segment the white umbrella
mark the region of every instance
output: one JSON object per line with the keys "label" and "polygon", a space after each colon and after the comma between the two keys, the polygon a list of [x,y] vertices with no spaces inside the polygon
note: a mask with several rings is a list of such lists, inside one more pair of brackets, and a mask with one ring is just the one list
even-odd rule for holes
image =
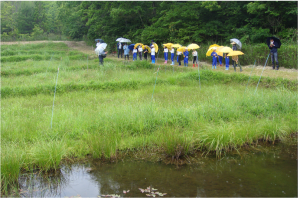
{"label": "white umbrella", "polygon": [[234,38],[229,40],[231,41],[229,42],[235,42],[237,46],[238,49],[241,49],[242,48],[242,44],[238,39]]}
{"label": "white umbrella", "polygon": [[131,42],[131,40],[124,38],[119,41],[120,42]]}
{"label": "white umbrella", "polygon": [[102,43],[95,49],[95,52],[98,56],[100,51],[101,52],[105,50],[104,49],[108,46],[107,45],[106,43]]}
{"label": "white umbrella", "polygon": [[123,39],[127,39],[122,37],[115,40],[118,41],[119,41]]}

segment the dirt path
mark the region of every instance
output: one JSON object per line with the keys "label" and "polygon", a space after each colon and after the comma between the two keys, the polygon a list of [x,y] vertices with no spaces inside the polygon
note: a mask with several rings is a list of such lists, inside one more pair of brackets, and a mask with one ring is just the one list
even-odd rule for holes
{"label": "dirt path", "polygon": [[[276,70],[272,70],[272,67],[268,66],[266,66],[263,73],[263,76],[268,77],[279,78],[277,77],[285,78],[293,80],[298,80],[298,70],[294,69],[289,69],[281,67],[278,71]],[[71,48],[82,52],[96,58],[94,51],[95,47],[95,45],[91,46],[87,46],[85,42],[83,41],[52,41],[50,42],[57,43],[62,42],[66,44]],[[246,66],[242,66],[243,70],[243,72],[239,72],[239,68],[238,67],[237,72],[234,72],[232,66],[230,66],[230,70],[226,71],[224,66],[222,67],[217,67],[217,70],[213,70],[216,71],[221,71],[225,73],[244,73],[242,74],[255,75],[260,76],[263,68],[263,66],[256,66],[252,72],[252,67],[253,66],[250,65]],[[49,42],[51,41],[44,40],[42,41],[29,41],[7,42],[1,42],[1,45],[24,44],[32,44]],[[209,64],[205,62],[199,62],[200,66],[203,66],[209,68],[207,69],[211,69]],[[114,55],[108,55],[107,57],[111,59],[121,60],[119,59]],[[156,64],[162,65],[166,65],[163,63],[163,59],[159,59]],[[178,63],[174,63],[176,64],[174,65],[178,67]],[[189,64],[190,67],[193,64]],[[197,70],[196,66],[194,69]]]}

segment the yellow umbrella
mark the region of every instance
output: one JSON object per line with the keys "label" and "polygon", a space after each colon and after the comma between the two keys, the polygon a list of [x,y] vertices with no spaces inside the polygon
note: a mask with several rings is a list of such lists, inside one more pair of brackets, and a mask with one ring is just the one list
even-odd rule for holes
{"label": "yellow umbrella", "polygon": [[170,47],[179,48],[183,46],[179,44],[174,44]]}
{"label": "yellow umbrella", "polygon": [[219,45],[215,44],[212,45],[211,46],[210,44],[209,49],[213,47],[219,47]]}
{"label": "yellow umbrella", "polygon": [[193,44],[190,44],[186,47],[189,49],[196,49],[200,48],[200,46],[196,44],[192,43]]}
{"label": "yellow umbrella", "polygon": [[220,52],[220,50],[225,46],[219,46],[218,48],[217,46],[216,52],[218,55],[223,57],[223,52]]}
{"label": "yellow umbrella", "polygon": [[149,53],[150,51],[151,53],[151,48],[147,45],[143,45],[142,47],[143,49],[147,49]]}
{"label": "yellow umbrella", "polygon": [[223,53],[229,53],[233,51],[230,47],[224,46],[226,47],[223,47],[222,49],[218,50]]}
{"label": "yellow umbrella", "polygon": [[158,51],[158,45],[157,44],[153,42],[153,43],[155,50],[156,54]]}
{"label": "yellow umbrella", "polygon": [[233,51],[229,53],[228,56],[233,56],[244,55],[244,53],[240,51]]}
{"label": "yellow umbrella", "polygon": [[141,43],[136,43],[134,46],[136,49],[138,45],[139,47],[139,45],[142,46],[144,45]]}
{"label": "yellow umbrella", "polygon": [[211,52],[212,53],[214,49],[217,49],[217,47],[210,47],[207,52],[206,55],[207,56],[211,56]]}
{"label": "yellow umbrella", "polygon": [[167,44],[163,44],[163,46],[171,47],[173,44],[174,43],[165,43]]}
{"label": "yellow umbrella", "polygon": [[162,45],[165,46],[169,49],[167,50],[171,50],[171,48],[173,44],[171,43],[167,43]]}
{"label": "yellow umbrella", "polygon": [[187,47],[185,46],[183,46],[179,48],[178,47],[177,52],[179,51],[180,52],[184,52]]}

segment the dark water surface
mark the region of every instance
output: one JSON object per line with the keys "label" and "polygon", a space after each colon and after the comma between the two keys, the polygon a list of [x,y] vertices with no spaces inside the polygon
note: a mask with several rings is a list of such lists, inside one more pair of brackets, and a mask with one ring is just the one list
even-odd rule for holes
{"label": "dark water surface", "polygon": [[[298,197],[298,158],[297,154],[298,150],[297,145],[289,146],[284,146],[279,144],[260,151],[250,151],[240,154],[243,156],[235,155],[230,155],[217,160],[215,157],[198,158],[196,163],[177,167],[174,165],[167,165],[163,163],[155,163],[143,161],[120,161],[111,164],[92,161],[86,164],[77,164],[70,167],[64,167],[61,171],[60,175],[46,178],[36,175],[24,175],[20,177],[21,189],[21,197],[96,197],[109,194],[116,194],[122,197],[146,197],[147,192],[143,193],[137,188],[145,189],[149,186],[156,188],[158,192],[167,193],[164,197]],[[123,190],[131,190],[124,195]]]}

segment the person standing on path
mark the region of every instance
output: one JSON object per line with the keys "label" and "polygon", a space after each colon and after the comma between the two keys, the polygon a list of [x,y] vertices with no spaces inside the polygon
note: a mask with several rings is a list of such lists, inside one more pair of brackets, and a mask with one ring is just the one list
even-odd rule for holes
{"label": "person standing on path", "polygon": [[[233,65],[234,69],[234,71],[236,71],[236,67],[239,66],[240,68],[240,72],[242,72],[242,68],[238,59],[238,56],[232,56]],[[230,43],[233,45],[232,48],[233,51],[237,51],[237,47],[235,42]]]}
{"label": "person standing on path", "polygon": [[168,49],[165,45],[164,47],[164,57],[165,61],[164,64],[167,64],[168,56]]}
{"label": "person standing on path", "polygon": [[198,68],[197,64],[198,66],[197,59],[197,52],[194,48],[192,53],[193,57],[193,67],[195,67],[195,62],[196,64],[196,65]]}
{"label": "person standing on path", "polygon": [[184,66],[187,67],[188,67],[188,57],[189,53],[187,48],[186,47],[184,54],[183,52],[184,58]]}
{"label": "person standing on path", "polygon": [[177,52],[177,61],[179,64],[180,67],[181,65],[181,56],[182,52],[178,51]]}
{"label": "person standing on path", "polygon": [[216,52],[216,48],[213,48],[213,52],[211,53],[212,59],[212,68],[213,70],[215,65],[215,69],[217,69],[216,64],[217,66],[217,58],[218,56]]}
{"label": "person standing on path", "polygon": [[104,49],[100,47],[100,49],[98,53],[99,61],[99,65],[103,65],[103,58],[105,58],[107,53],[108,52],[104,52]]}
{"label": "person standing on path", "polygon": [[121,56],[122,59],[122,53],[123,47],[122,49],[123,46],[121,42],[120,41],[117,45],[118,53],[118,59],[120,54]]}
{"label": "person standing on path", "polygon": [[228,55],[226,52],[225,57],[225,70],[229,70],[230,60],[228,56],[226,55]]}
{"label": "person standing on path", "polygon": [[155,64],[155,49],[153,44],[151,47],[151,59],[153,64]]}
{"label": "person standing on path", "polygon": [[124,53],[124,57],[126,61],[126,55],[129,61],[129,51],[130,51],[127,44],[126,43],[123,47]]}
{"label": "person standing on path", "polygon": [[274,59],[276,63],[276,70],[279,70],[279,66],[278,57],[277,49],[279,46],[277,42],[276,42],[272,39],[270,39],[270,44],[269,46],[271,57],[273,70],[275,70],[275,66]]}
{"label": "person standing on path", "polygon": [[99,39],[98,41],[97,39],[96,48],[101,44]]}
{"label": "person standing on path", "polygon": [[170,65],[174,65],[174,61],[175,51],[173,46],[170,52],[171,52],[171,58],[172,64]]}
{"label": "person standing on path", "polygon": [[[232,44],[232,49],[233,51],[237,51],[237,47],[235,42],[230,43]],[[233,57],[232,58],[232,65],[233,63],[232,67],[234,67],[235,63],[236,64]]]}
{"label": "person standing on path", "polygon": [[140,60],[142,60],[142,57],[143,49],[141,45],[138,47],[138,51]]}
{"label": "person standing on path", "polygon": [[144,53],[144,58],[147,62],[147,54],[149,53],[147,48],[145,48]]}
{"label": "person standing on path", "polygon": [[218,56],[219,64],[219,66],[222,66],[222,62],[223,56]]}
{"label": "person standing on path", "polygon": [[136,47],[134,47],[133,52],[133,61],[136,60],[137,60],[137,51]]}

